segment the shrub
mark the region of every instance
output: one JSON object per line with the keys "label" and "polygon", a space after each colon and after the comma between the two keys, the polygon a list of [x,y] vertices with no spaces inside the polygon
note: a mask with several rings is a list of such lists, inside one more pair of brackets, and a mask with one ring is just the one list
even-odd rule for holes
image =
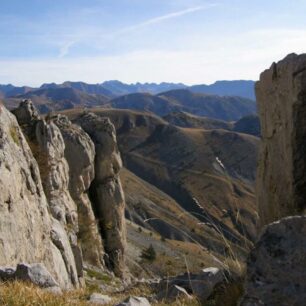
{"label": "shrub", "polygon": [[148,247],[148,248],[142,251],[141,258],[143,258],[144,259],[152,262],[153,261],[156,259],[156,252],[152,244]]}

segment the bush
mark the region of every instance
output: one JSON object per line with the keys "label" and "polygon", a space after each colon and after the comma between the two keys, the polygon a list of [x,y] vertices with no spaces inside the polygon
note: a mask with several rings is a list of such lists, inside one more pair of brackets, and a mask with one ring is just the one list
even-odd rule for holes
{"label": "bush", "polygon": [[148,248],[142,251],[141,258],[143,258],[144,259],[152,262],[153,261],[156,259],[156,252],[152,244],[148,247]]}

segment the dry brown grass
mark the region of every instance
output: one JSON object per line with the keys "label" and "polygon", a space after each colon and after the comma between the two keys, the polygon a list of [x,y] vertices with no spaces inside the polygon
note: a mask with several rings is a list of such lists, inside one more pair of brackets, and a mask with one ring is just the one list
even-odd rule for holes
{"label": "dry brown grass", "polygon": [[87,296],[85,290],[79,290],[67,292],[61,295],[56,295],[41,289],[31,284],[20,282],[15,281],[15,282],[4,283],[0,285],[0,305],[9,306],[66,306],[70,305],[83,306],[88,305],[87,300],[86,302]]}
{"label": "dry brown grass", "polygon": [[[91,291],[89,288],[81,289],[65,292],[60,295],[51,293],[47,291],[37,287],[32,284],[16,281],[14,282],[0,283],[0,305],[7,306],[84,306],[95,305],[88,302]],[[113,299],[112,303],[105,305],[108,306],[115,305],[130,296],[148,296],[152,295],[152,290],[145,285],[139,286],[128,289],[124,292],[111,295]],[[180,306],[200,306],[201,304],[195,299],[186,299],[182,298],[170,303],[162,302],[153,303],[152,305],[161,306],[169,305]]]}

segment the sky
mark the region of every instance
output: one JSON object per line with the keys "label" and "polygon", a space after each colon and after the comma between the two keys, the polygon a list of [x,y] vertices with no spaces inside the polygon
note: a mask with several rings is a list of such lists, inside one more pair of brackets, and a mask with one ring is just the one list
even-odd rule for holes
{"label": "sky", "polygon": [[251,1],[241,0],[54,0],[1,0],[0,5],[0,84],[28,85],[33,86],[51,82],[61,83],[68,80],[95,83],[116,79],[127,83],[142,82],[181,82],[187,84],[210,84],[217,80],[258,79],[260,72],[269,67],[273,61],[278,61],[290,53],[306,53],[306,0],[255,0]]}

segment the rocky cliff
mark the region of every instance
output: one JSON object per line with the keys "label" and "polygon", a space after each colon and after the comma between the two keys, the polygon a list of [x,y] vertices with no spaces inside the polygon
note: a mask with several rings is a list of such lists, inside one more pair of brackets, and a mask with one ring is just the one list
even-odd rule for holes
{"label": "rocky cliff", "polygon": [[260,235],[248,259],[245,292],[241,305],[246,306],[267,305],[271,306],[284,305],[295,305],[300,306],[305,305],[305,234],[306,223],[305,216],[306,172],[305,142],[306,128],[305,122],[306,110],[306,54],[301,55],[291,54],[280,62],[272,64],[270,68],[262,73],[259,81],[256,85],[256,94],[260,115],[262,139],[260,156],[257,174],[257,198],[259,213],[259,221]]}
{"label": "rocky cliff", "polygon": [[[120,182],[119,173],[121,162],[116,145],[116,136],[109,121],[101,127],[101,134],[92,134],[94,141],[99,143],[96,147],[88,134],[79,127],[74,125],[64,116],[40,118],[31,101],[23,101],[18,108],[13,111],[14,115],[1,106],[0,113],[0,166],[1,170],[0,187],[0,201],[1,209],[0,234],[1,238],[0,253],[0,266],[14,266],[21,262],[34,263],[39,262],[44,264],[61,287],[67,289],[83,285],[83,260],[97,267],[105,267],[104,258],[108,258],[109,266],[117,275],[123,276],[124,264],[125,231],[124,220],[124,196]],[[88,194],[91,188],[98,194],[89,198]],[[105,244],[102,243],[102,236],[105,240]]]}
{"label": "rocky cliff", "polygon": [[301,55],[291,54],[281,61],[277,63],[273,63],[270,68],[262,73],[260,77],[260,81],[256,84],[256,93],[261,125],[262,141],[257,174],[257,200],[259,208],[260,222],[263,225],[289,215],[300,214],[305,212],[306,169],[305,144],[306,127],[305,123],[306,109],[306,55]]}

